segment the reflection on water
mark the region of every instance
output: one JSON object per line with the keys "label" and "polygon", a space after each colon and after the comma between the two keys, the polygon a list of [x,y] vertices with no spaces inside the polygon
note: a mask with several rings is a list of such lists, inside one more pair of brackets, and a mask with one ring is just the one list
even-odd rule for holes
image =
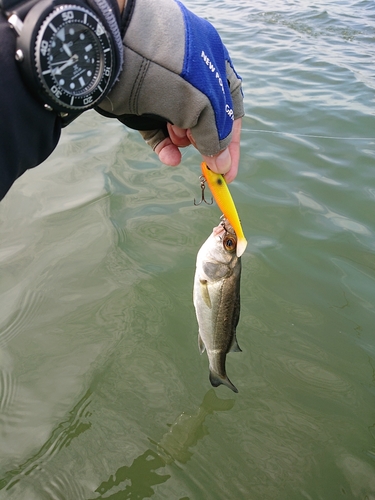
{"label": "reflection on water", "polygon": [[[170,427],[169,431],[157,443],[150,438],[151,447],[134,459],[130,466],[119,467],[107,480],[102,482],[94,491],[101,495],[93,498],[117,499],[134,498],[142,499],[151,497],[154,493],[153,486],[166,482],[172,476],[155,472],[175,462],[184,464],[193,456],[195,444],[209,433],[205,424],[206,417],[216,412],[229,411],[234,405],[234,400],[228,399],[221,399],[216,395],[214,390],[210,389],[205,395],[201,404],[197,410],[190,414],[183,412]],[[7,472],[0,480],[0,490],[9,491],[18,483],[37,471],[44,492],[57,495],[62,498],[82,498],[83,494],[78,484],[69,477],[60,474],[56,477],[43,477],[48,462],[63,448],[69,447],[74,439],[78,439],[82,434],[91,429],[91,422],[93,393],[90,389],[79,402],[69,413],[69,418],[56,427],[49,438],[38,452],[27,460],[16,469]]]}
{"label": "reflection on water", "polygon": [[[120,467],[107,481],[102,483],[95,491],[99,493],[103,499],[137,498],[142,499],[151,497],[154,493],[153,486],[166,482],[171,476],[167,474],[161,475],[154,472],[174,462],[186,463],[193,454],[192,447],[209,432],[204,426],[206,417],[215,412],[229,411],[234,406],[234,400],[218,398],[212,388],[206,394],[198,410],[192,414],[182,413],[172,425],[170,429],[158,443],[150,440],[156,450],[149,449],[135,459],[131,465]],[[108,492],[116,486],[120,486],[116,492],[107,496]]]}

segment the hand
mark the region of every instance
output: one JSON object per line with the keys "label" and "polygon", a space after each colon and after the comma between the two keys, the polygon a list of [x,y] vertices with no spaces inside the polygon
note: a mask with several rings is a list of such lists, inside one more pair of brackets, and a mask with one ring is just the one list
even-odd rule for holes
{"label": "hand", "polygon": [[[236,177],[238,170],[240,155],[240,138],[242,122],[241,118],[234,121],[232,133],[232,140],[228,147],[216,155],[212,156],[201,155],[203,159],[213,172],[224,174],[227,182],[228,183],[232,182]],[[155,151],[158,155],[161,162],[170,166],[176,166],[180,164],[182,156],[179,148],[187,146],[191,144],[195,145],[195,142],[191,134],[190,129],[182,129],[173,125],[167,124],[169,136],[166,138],[155,147]]]}
{"label": "hand", "polygon": [[125,66],[112,90],[96,109],[105,116],[116,117],[126,126],[139,130],[145,140],[156,152],[162,162],[174,166],[181,162],[180,148],[193,144],[213,171],[225,174],[229,183],[235,178],[238,171],[241,118],[244,114],[241,79],[235,71],[227,50],[214,27],[207,21],[196,16],[180,3],[170,0],[136,0],[134,9],[126,11],[124,23],[127,27],[123,41]]}

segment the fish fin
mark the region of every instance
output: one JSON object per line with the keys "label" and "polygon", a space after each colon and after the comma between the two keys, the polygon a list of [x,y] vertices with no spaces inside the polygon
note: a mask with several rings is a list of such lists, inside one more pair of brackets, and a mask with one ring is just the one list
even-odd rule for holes
{"label": "fish fin", "polygon": [[199,333],[198,335],[198,345],[200,353],[201,354],[203,354],[205,350],[205,346],[203,341]]}
{"label": "fish fin", "polygon": [[247,241],[245,237],[241,237],[243,238],[238,238],[237,243],[236,249],[236,253],[237,257],[241,257],[244,252],[245,252],[247,245]]}
{"label": "fish fin", "polygon": [[239,346],[237,340],[236,335],[234,335],[233,340],[231,346],[229,350],[229,352],[242,352],[242,350]]}
{"label": "fish fin", "polygon": [[200,288],[202,295],[204,301],[208,308],[209,306],[210,310],[212,307],[207,282],[207,280],[200,280]]}
{"label": "fish fin", "polygon": [[209,378],[210,382],[213,387],[217,387],[220,385],[225,385],[233,391],[233,392],[238,393],[238,389],[234,386],[227,376],[221,376],[218,374],[212,371],[210,371]]}

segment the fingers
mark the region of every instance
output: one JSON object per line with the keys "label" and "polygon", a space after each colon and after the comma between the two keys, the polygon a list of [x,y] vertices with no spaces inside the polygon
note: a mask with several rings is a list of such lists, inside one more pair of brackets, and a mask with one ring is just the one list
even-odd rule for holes
{"label": "fingers", "polygon": [[[206,162],[210,169],[217,173],[225,174],[225,178],[228,184],[233,181],[237,175],[238,171],[240,156],[240,140],[242,120],[240,118],[234,121],[232,132],[232,138],[231,142],[227,148],[216,155],[212,156],[206,156],[202,155],[203,160]],[[195,145],[195,141],[191,134],[190,130],[183,129],[168,123],[168,129],[169,137],[160,142],[155,148],[155,151],[158,155],[161,162],[170,166],[176,166],[180,164],[182,155],[179,148],[187,146],[191,144]]]}
{"label": "fingers", "polygon": [[203,159],[210,169],[216,173],[220,173],[224,175],[228,174],[231,168],[232,160],[230,152],[228,147],[217,155],[213,156],[208,156],[202,155]]}
{"label": "fingers", "polygon": [[192,144],[187,135],[187,130],[167,123],[167,127],[169,136],[159,143],[154,149],[159,158],[161,162],[169,166],[176,166],[180,164],[182,155],[178,148],[185,147]]}
{"label": "fingers", "polygon": [[171,138],[172,143],[179,147],[185,147],[190,145],[191,141],[188,136],[188,130],[178,127],[169,123],[167,123],[167,127],[170,139]]}
{"label": "fingers", "polygon": [[232,131],[232,140],[228,147],[217,155],[211,156],[213,157],[202,156],[204,161],[206,162],[210,169],[217,173],[225,175],[226,182],[229,183],[233,181],[237,176],[240,158],[240,137],[241,133],[242,119],[240,118],[236,120],[235,119]]}
{"label": "fingers", "polygon": [[166,138],[156,146],[154,150],[159,157],[159,160],[166,165],[171,166],[176,166],[180,164],[182,155],[177,145],[173,144],[170,138]]}

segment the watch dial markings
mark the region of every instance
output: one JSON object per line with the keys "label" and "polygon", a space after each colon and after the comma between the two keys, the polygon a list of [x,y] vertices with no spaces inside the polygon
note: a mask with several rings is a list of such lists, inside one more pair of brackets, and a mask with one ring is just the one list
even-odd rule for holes
{"label": "watch dial markings", "polygon": [[63,29],[60,29],[56,35],[57,38],[63,42],[65,42],[65,28],[61,28]]}
{"label": "watch dial markings", "polygon": [[72,109],[85,109],[92,106],[106,91],[111,73],[110,69],[113,62],[109,37],[103,25],[94,14],[90,13],[85,7],[61,5],[62,9],[57,9],[51,13],[39,30],[36,43],[38,72],[43,84],[44,90],[48,95],[49,103]]}
{"label": "watch dial markings", "polygon": [[104,34],[105,32],[105,31],[102,25],[98,23],[95,31],[98,37]]}

